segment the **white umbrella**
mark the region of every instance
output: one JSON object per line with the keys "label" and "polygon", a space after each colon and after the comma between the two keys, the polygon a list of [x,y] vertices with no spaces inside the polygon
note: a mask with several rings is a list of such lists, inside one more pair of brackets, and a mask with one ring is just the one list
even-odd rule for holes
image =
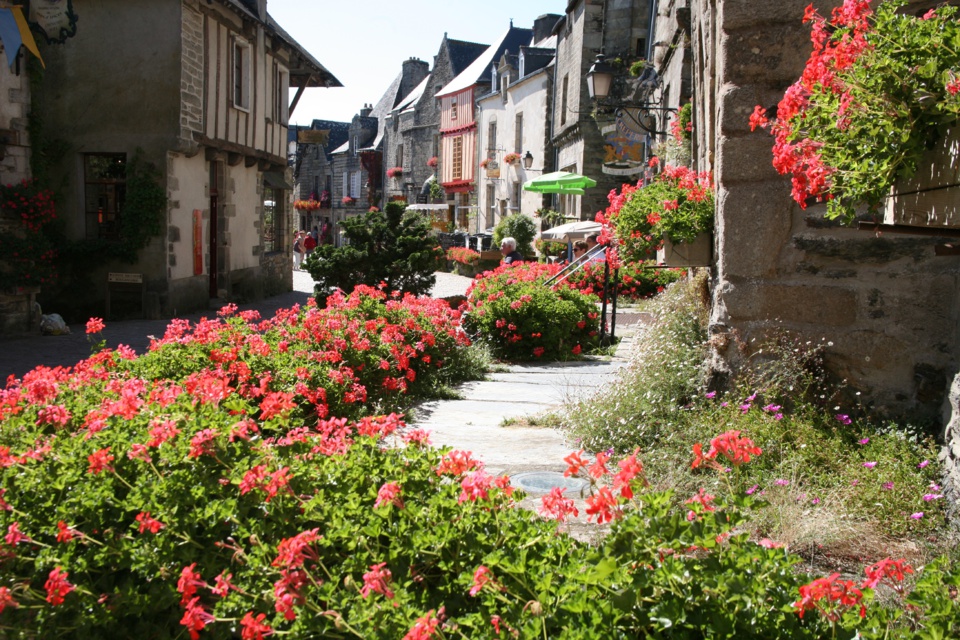
{"label": "white umbrella", "polygon": [[592,221],[580,221],[578,222],[567,223],[541,232],[541,238],[545,240],[566,241],[571,241],[583,239],[594,233],[599,234],[602,229],[602,224]]}

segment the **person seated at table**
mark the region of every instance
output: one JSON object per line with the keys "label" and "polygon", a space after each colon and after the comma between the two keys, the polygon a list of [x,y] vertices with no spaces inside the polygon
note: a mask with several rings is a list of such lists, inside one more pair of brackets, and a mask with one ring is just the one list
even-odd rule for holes
{"label": "person seated at table", "polygon": [[511,264],[523,261],[523,256],[516,249],[517,244],[515,239],[511,237],[506,237],[502,239],[500,248],[502,256],[504,256],[502,262],[505,264]]}
{"label": "person seated at table", "polygon": [[573,259],[578,260],[585,254],[588,249],[588,244],[583,240],[579,240],[573,243]]}
{"label": "person seated at table", "polygon": [[[589,235],[585,238],[588,252],[594,250],[598,243],[599,234],[594,233]],[[605,260],[605,250],[600,250],[591,255],[588,261],[593,262],[601,262]]]}

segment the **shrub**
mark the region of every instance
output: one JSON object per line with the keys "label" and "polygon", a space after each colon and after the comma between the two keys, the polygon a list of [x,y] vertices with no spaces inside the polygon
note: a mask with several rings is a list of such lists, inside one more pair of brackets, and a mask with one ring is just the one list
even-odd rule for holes
{"label": "shrub", "polygon": [[491,272],[486,272],[473,283],[468,291],[468,300],[463,322],[464,329],[489,344],[495,356],[508,360],[557,359],[562,360],[570,359],[596,346],[599,323],[595,299],[565,286],[551,287],[543,285],[546,278],[557,272],[557,267],[532,263],[517,265],[505,265]]}
{"label": "shrub", "polygon": [[428,293],[435,282],[434,272],[443,268],[445,256],[436,238],[429,233],[429,221],[420,215],[405,212],[406,207],[403,203],[388,202],[383,212],[372,211],[342,221],[345,237],[350,243],[343,246],[320,245],[305,262],[305,267],[317,283],[317,293],[328,294],[337,289],[350,292],[355,285],[382,286],[389,292],[395,291],[419,295]]}
{"label": "shrub", "polygon": [[51,226],[57,219],[53,194],[49,189],[41,189],[35,180],[24,180],[16,184],[0,185],[0,207],[11,224],[2,226],[3,231],[0,235],[0,277],[3,281],[3,287],[22,286],[37,286],[55,280],[57,273],[55,263],[58,251],[51,235]]}
{"label": "shrub", "polygon": [[537,230],[533,219],[523,213],[517,213],[502,218],[493,230],[493,244],[499,248],[502,239],[506,237],[513,237],[517,243],[517,249],[522,255],[527,256],[533,255],[532,242],[536,236]]}
{"label": "shrub", "polygon": [[[651,268],[652,262],[643,261],[639,262],[626,262],[620,265],[618,281],[618,299],[623,302],[634,302],[651,297],[664,291],[669,284],[685,277],[687,272],[683,269],[671,269]],[[567,279],[568,284],[584,293],[599,296],[602,302],[604,295],[604,263],[589,262]],[[613,286],[613,275],[611,270],[609,286]]]}
{"label": "shrub", "polygon": [[480,259],[480,252],[464,247],[453,247],[447,250],[447,260],[449,260],[460,264],[469,266],[478,263]]}
{"label": "shrub", "polygon": [[567,250],[567,243],[560,241],[555,241],[545,240],[538,238],[535,242],[535,247],[540,254],[546,256],[564,256]]}

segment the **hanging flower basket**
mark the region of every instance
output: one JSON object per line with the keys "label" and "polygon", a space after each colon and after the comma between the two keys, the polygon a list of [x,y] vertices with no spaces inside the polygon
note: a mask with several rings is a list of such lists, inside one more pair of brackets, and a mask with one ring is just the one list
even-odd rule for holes
{"label": "hanging flower basket", "polygon": [[436,168],[438,165],[438,160],[437,156],[433,156],[426,163],[428,167],[432,168]]}
{"label": "hanging flower basket", "polygon": [[509,164],[517,164],[520,160],[520,155],[517,153],[509,153],[504,156],[504,163]]}
{"label": "hanging flower basket", "polygon": [[346,196],[341,199],[342,204],[347,205],[352,205],[356,202],[356,198]]}
{"label": "hanging flower basket", "polygon": [[296,210],[305,211],[313,211],[318,209],[321,207],[321,203],[319,201],[311,199],[312,200],[298,200],[294,201],[293,205]]}
{"label": "hanging flower basket", "polygon": [[398,166],[399,167],[395,167],[387,169],[386,174],[389,178],[398,178],[402,177],[403,173],[403,168]]}

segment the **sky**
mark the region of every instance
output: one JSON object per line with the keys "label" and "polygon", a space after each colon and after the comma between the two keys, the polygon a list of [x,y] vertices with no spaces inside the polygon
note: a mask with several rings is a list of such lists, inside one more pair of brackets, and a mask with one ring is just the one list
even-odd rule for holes
{"label": "sky", "polygon": [[490,44],[507,30],[512,17],[515,27],[532,28],[535,18],[547,13],[562,14],[569,0],[485,0],[478,2],[462,0],[268,0],[268,11],[281,26],[339,80],[343,88],[307,88],[290,119],[291,124],[309,125],[314,118],[349,122],[365,103],[376,103],[399,73],[404,60],[415,57],[432,64],[445,32],[453,39]]}

